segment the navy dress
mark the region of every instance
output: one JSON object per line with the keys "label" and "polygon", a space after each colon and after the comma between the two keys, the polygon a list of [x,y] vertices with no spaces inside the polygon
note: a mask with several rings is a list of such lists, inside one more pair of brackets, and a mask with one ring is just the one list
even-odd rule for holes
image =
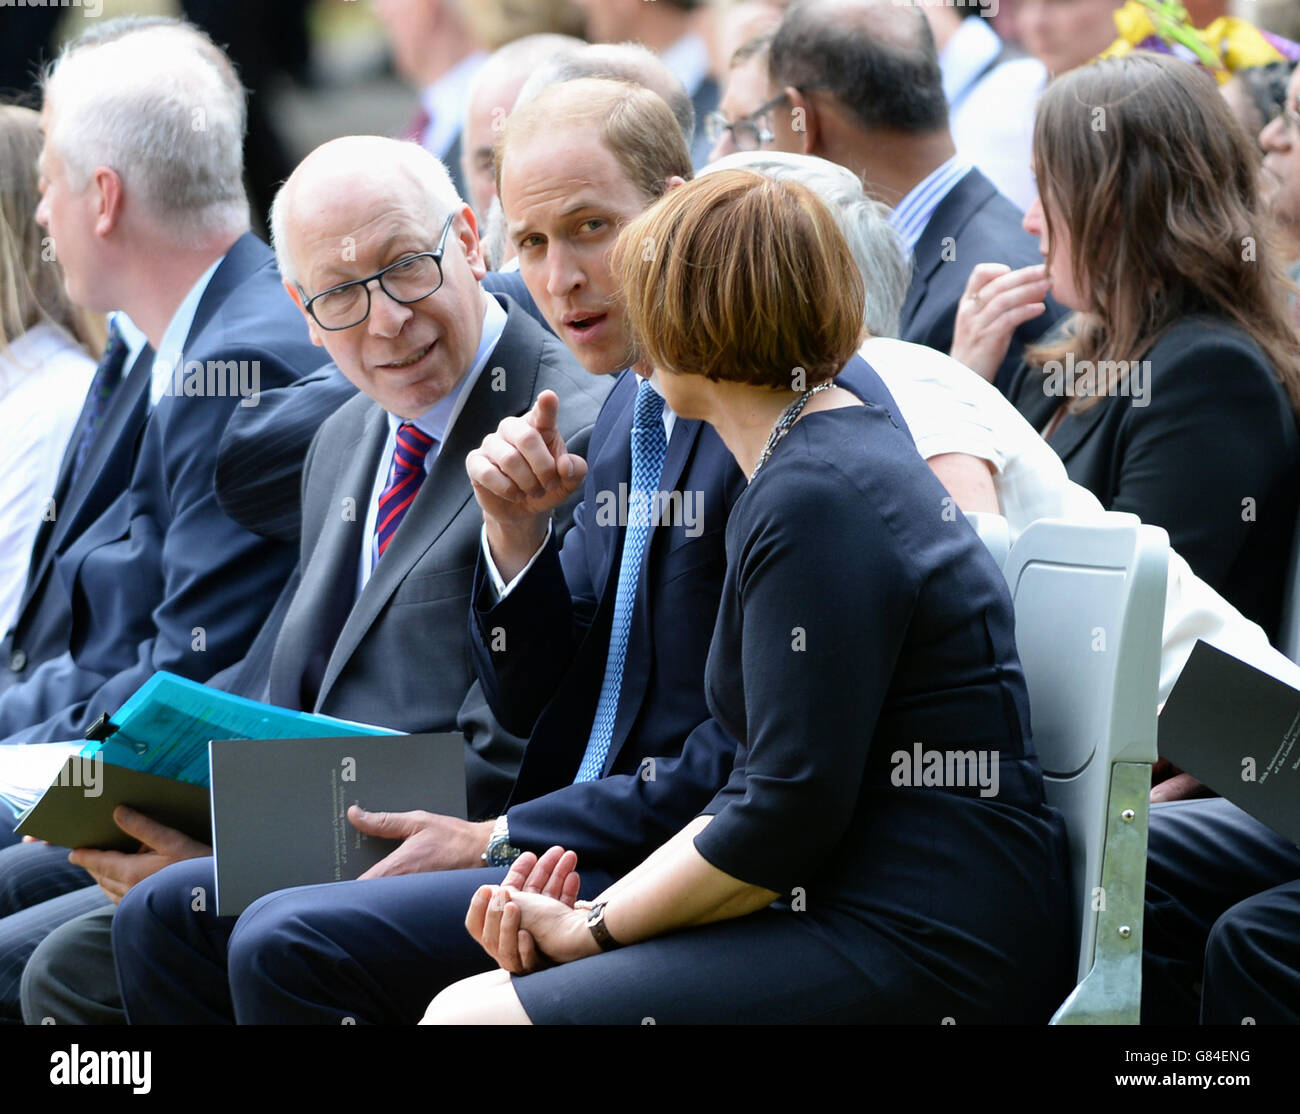
{"label": "navy dress", "polygon": [[704,811],[714,819],[694,840],[697,851],[720,871],[782,895],[771,906],[751,915],[684,930],[513,980],[521,1002],[534,1022],[636,1023],[817,1022],[989,1023],[1045,1022],[1073,985],[1067,851],[1061,818],[1043,802],[1041,774],[1030,738],[1027,694],[1014,643],[1011,603],[1002,574],[913,447],[877,407],[855,406],[807,415],[793,427],[737,502],[726,527],[728,568],[705,677],[711,712],[740,743],[732,778]]}

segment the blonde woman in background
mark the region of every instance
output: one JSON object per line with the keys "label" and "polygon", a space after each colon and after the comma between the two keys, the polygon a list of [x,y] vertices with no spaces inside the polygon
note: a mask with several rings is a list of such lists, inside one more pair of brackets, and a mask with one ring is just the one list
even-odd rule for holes
{"label": "blonde woman in background", "polygon": [[96,365],[91,353],[103,346],[103,325],[68,302],[53,246],[33,218],[39,198],[37,163],[42,144],[39,115],[28,108],[0,105],[0,633],[7,629],[20,603],[32,544],[42,519],[58,511],[49,504],[67,442],[76,423]]}

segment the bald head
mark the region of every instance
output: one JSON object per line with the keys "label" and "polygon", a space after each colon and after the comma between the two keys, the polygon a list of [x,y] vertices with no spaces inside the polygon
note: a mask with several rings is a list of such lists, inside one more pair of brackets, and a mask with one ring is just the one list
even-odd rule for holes
{"label": "bald head", "polygon": [[299,281],[298,253],[294,249],[295,234],[301,227],[342,199],[367,199],[376,209],[398,205],[419,212],[432,228],[439,228],[448,215],[464,206],[441,161],[417,144],[376,136],[349,136],[325,143],[309,154],[298,166],[277,193],[270,214],[271,234],[281,275],[290,285]]}
{"label": "bald head", "polygon": [[919,8],[891,0],[805,0],[791,5],[777,30],[769,51],[770,76],[778,88],[818,88],[831,94],[863,128],[906,133],[924,133],[947,129],[947,109],[935,45],[929,25]]}
{"label": "bald head", "polygon": [[519,95],[516,107],[521,107],[536,99],[544,89],[555,84],[587,78],[602,78],[641,86],[654,92],[668,105],[689,148],[693,140],[695,124],[693,104],[682,83],[656,54],[637,43],[593,45],[558,57],[536,71],[525,84]]}

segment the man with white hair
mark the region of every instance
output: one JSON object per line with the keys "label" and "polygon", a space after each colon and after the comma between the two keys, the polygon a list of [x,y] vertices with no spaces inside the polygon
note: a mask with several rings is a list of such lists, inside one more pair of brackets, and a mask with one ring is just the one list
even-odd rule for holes
{"label": "man with white hair", "polygon": [[[100,424],[83,417],[74,453],[89,445],[62,513],[74,519],[55,547],[41,605],[63,613],[69,632],[63,653],[46,661],[0,696],[0,743],[11,744],[76,739],[103,713],[113,714],[155,671],[165,670],[202,681],[243,657],[295,563],[292,548],[252,534],[225,515],[216,503],[212,478],[217,441],[233,409],[256,406],[261,389],[287,385],[320,363],[296,308],[283,291],[270,248],[248,233],[249,213],[242,183],[244,95],[225,57],[200,31],[175,21],[106,24],[65,50],[45,80],[39,221],[53,238],[71,299],[94,311],[122,310],[134,325],[137,351],[147,343],[157,360],[130,358],[131,340],[119,340],[118,381],[93,384],[87,411],[109,398]],[[67,851],[24,843],[0,853],[0,916],[91,881],[116,886],[113,875],[136,870],[184,838],[169,829],[126,823],[152,852],[91,864],[82,848],[69,864]],[[20,966],[0,962],[0,1012],[14,1009]]]}
{"label": "man with white hair", "polygon": [[[303,477],[300,577],[279,623],[270,624],[226,687],[283,706],[369,722],[411,733],[452,731],[472,680],[466,619],[482,524],[462,460],[500,423],[529,411],[539,394],[554,391],[565,400],[558,434],[582,452],[607,388],[584,371],[561,344],[507,297],[494,298],[479,287],[484,273],[472,210],[458,197],[441,162],[417,145],[376,137],[350,137],[326,143],[302,162],[276,197],[270,220],[285,287],[344,378],[359,391],[319,427]],[[104,1023],[121,1019],[109,943],[114,907],[106,905],[61,929],[40,948],[25,974],[23,994],[29,1017]],[[423,813],[369,814],[357,810],[352,823],[368,833],[407,841],[367,875],[378,877],[431,867],[466,841],[486,841],[491,826]],[[469,815],[494,816],[512,782],[518,759],[513,740],[499,732],[477,737],[465,750]],[[177,858],[207,857],[211,849],[191,842]],[[211,887],[210,859],[186,867],[204,874]],[[0,920],[0,960],[6,955],[7,926]],[[572,509],[562,507],[556,529],[567,527]],[[57,916],[57,903],[49,902],[45,920]]]}

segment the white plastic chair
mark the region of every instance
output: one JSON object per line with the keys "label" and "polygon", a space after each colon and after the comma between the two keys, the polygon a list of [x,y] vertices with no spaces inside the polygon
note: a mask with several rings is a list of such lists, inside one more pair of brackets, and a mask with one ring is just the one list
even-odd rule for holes
{"label": "white plastic chair", "polygon": [[1005,567],[1011,544],[1009,523],[1006,518],[998,514],[971,511],[966,513],[966,517],[975,531],[990,551],[1000,569]]}
{"label": "white plastic chair", "polygon": [[1097,523],[1082,524],[1046,519],[1031,524],[1016,541],[1004,566],[1016,611],[1016,639],[1029,690],[1033,738],[1044,774],[1047,801],[1064,815],[1069,840],[1078,945],[1078,985],[1054,1015],[1052,1024],[1137,1024],[1140,1016],[1142,929],[1151,767],[1156,758],[1156,699],[1168,560],[1168,536],[1163,529],[1142,525],[1134,515],[1111,513]]}

